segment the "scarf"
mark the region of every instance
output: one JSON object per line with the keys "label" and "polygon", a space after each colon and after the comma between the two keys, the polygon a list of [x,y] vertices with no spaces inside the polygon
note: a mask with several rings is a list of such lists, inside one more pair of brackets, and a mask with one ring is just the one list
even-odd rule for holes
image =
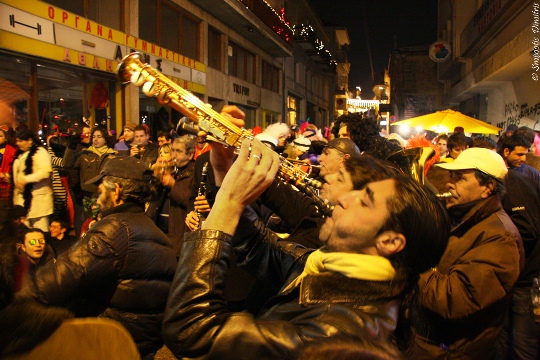
{"label": "scarf", "polygon": [[[29,151],[28,155],[25,161],[25,165],[24,174],[29,175],[33,173],[33,157],[36,153],[39,148],[38,144],[33,144]],[[33,184],[28,182],[25,186],[23,193],[24,205],[25,210],[29,210],[31,205],[32,199],[32,190]]]}
{"label": "scarf", "polygon": [[361,254],[357,254],[338,252],[326,252],[322,250],[317,250],[310,254],[307,259],[303,272],[286,287],[283,291],[291,290],[301,284],[303,278],[309,275],[313,275],[325,272],[331,272],[338,273],[350,278],[373,281],[388,281],[394,279],[396,272],[388,259],[380,256]]}
{"label": "scarf", "polygon": [[454,227],[461,223],[467,213],[477,204],[481,201],[485,200],[484,199],[480,199],[466,204],[455,205],[448,209],[448,212],[452,221],[452,227]]}
{"label": "scarf", "polygon": [[110,148],[107,146],[106,145],[99,148],[97,148],[92,145],[93,146],[89,146],[87,150],[92,152],[100,157],[109,152]]}

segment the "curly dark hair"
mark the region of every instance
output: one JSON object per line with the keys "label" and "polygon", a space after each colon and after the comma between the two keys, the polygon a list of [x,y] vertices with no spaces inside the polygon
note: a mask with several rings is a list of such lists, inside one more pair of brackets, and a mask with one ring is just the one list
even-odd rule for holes
{"label": "curly dark hair", "polygon": [[343,124],[347,124],[347,129],[350,134],[350,137],[364,154],[368,154],[376,158],[385,159],[390,155],[402,149],[399,145],[386,139],[380,135],[380,129],[377,119],[368,112],[362,113],[352,113],[343,115],[337,118],[332,129],[332,133],[337,137],[340,128]]}

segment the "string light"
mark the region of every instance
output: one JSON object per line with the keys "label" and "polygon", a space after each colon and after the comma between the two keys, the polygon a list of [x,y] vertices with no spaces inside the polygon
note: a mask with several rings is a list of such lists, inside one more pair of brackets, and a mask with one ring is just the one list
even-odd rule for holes
{"label": "string light", "polygon": [[[274,9],[266,0],[263,0],[264,4],[274,13],[279,20],[283,27],[267,24],[275,33],[288,43],[292,40],[291,35],[290,35],[293,31],[289,21],[287,19],[284,8],[281,8],[279,12]],[[237,0],[242,3],[246,8],[255,13],[249,6],[246,2],[242,0]]]}
{"label": "string light", "polygon": [[[271,4],[264,0],[263,2],[276,16],[282,26],[276,25],[271,25],[267,24],[275,33],[287,42],[290,43],[292,39],[301,42],[307,42],[311,44],[316,51],[311,56],[320,56],[322,63],[333,67],[337,65],[336,61],[332,59],[332,55],[328,49],[325,49],[325,45],[322,40],[318,39],[315,31],[311,25],[295,25],[291,26],[290,21],[288,21],[284,6],[280,8],[279,12],[274,9]],[[253,12],[248,3],[243,0],[237,0],[241,3],[248,9]],[[289,35],[293,33],[293,38]]]}

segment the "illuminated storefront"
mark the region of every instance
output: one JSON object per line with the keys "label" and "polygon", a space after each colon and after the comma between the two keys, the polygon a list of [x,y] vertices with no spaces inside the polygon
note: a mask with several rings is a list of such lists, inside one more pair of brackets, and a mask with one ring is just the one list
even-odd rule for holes
{"label": "illuminated storefront", "polygon": [[200,96],[206,93],[206,66],[202,63],[175,52],[43,2],[32,0],[21,1],[13,0],[0,0],[0,13],[9,15],[0,19],[0,79],[22,90],[29,96],[14,101],[5,94],[0,93],[0,100],[8,102],[13,111],[13,116],[0,121],[24,124],[35,130],[43,126],[58,126],[62,129],[80,124],[85,120],[92,125],[104,125],[111,129],[121,129],[126,119],[134,121],[157,116],[162,107],[155,99],[145,97],[138,88],[125,90],[116,79],[116,68],[122,57],[133,51],[141,52],[145,61],[159,70],[174,82]]}

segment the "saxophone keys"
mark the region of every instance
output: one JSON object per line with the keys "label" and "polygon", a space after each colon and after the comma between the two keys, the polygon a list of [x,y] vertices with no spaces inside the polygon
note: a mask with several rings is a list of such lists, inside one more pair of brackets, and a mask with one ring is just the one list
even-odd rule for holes
{"label": "saxophone keys", "polygon": [[158,99],[158,101],[162,104],[167,104],[172,100],[168,97],[167,92],[168,91],[161,91],[156,95]]}
{"label": "saxophone keys", "polygon": [[154,82],[153,82],[148,81],[143,84],[142,89],[143,93],[147,96],[151,97],[155,95],[159,91],[157,87]]}
{"label": "saxophone keys", "polygon": [[134,71],[131,76],[130,81],[133,84],[139,87],[143,85],[144,84],[146,80],[145,79],[142,75],[140,71]]}

